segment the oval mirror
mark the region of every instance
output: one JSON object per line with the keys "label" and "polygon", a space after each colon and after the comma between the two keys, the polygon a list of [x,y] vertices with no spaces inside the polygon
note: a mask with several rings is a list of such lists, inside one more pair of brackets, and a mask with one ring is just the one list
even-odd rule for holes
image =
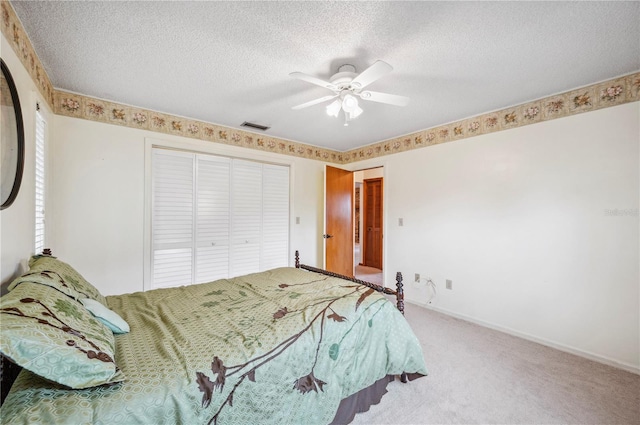
{"label": "oval mirror", "polygon": [[24,163],[24,130],[21,109],[17,91],[12,77],[4,61],[0,59],[2,74],[0,85],[0,103],[1,109],[0,124],[0,133],[1,137],[0,146],[0,209],[4,209],[10,206],[17,196],[22,178]]}

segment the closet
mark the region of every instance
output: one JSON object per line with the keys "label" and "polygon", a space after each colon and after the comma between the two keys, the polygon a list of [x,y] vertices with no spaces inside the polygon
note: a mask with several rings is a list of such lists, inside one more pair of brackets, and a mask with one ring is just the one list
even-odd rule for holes
{"label": "closet", "polygon": [[150,289],[199,283],[256,272],[288,265],[289,237],[289,166],[160,148],[152,148],[151,231],[151,276]]}

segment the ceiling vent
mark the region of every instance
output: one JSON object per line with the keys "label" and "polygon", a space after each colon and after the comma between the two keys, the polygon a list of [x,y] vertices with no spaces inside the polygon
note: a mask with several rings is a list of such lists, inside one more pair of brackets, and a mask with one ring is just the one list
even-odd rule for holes
{"label": "ceiling vent", "polygon": [[242,123],[241,126],[248,127],[259,130],[264,131],[268,130],[270,128],[269,126],[265,126],[246,121]]}

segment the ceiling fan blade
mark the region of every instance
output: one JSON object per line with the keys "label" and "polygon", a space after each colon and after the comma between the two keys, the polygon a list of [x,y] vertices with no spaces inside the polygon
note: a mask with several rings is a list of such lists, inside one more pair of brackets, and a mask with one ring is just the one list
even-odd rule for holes
{"label": "ceiling fan blade", "polygon": [[405,106],[410,102],[410,98],[403,96],[385,93],[370,91],[362,91],[359,95],[362,99],[376,102],[394,105],[399,106]]}
{"label": "ceiling fan blade", "polygon": [[299,79],[310,83],[316,85],[332,90],[334,90],[337,88],[329,82],[320,79],[300,72],[293,72],[288,75],[294,78]]}
{"label": "ceiling fan blade", "polygon": [[378,60],[372,65],[361,73],[356,77],[355,77],[351,83],[352,86],[358,88],[363,88],[368,85],[392,71],[393,67],[384,61]]}
{"label": "ceiling fan blade", "polygon": [[297,110],[301,109],[318,104],[337,97],[340,95],[338,94],[334,94],[336,95],[330,95],[307,102],[296,106],[292,107],[293,110]]}

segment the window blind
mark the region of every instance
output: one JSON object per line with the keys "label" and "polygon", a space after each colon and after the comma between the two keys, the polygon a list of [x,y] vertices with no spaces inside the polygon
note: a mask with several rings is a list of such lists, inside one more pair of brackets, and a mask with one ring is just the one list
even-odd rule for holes
{"label": "window blind", "polygon": [[45,247],[45,192],[46,172],[45,168],[46,148],[45,144],[46,122],[40,111],[36,109],[35,148],[35,244],[34,249],[36,254],[40,254]]}

